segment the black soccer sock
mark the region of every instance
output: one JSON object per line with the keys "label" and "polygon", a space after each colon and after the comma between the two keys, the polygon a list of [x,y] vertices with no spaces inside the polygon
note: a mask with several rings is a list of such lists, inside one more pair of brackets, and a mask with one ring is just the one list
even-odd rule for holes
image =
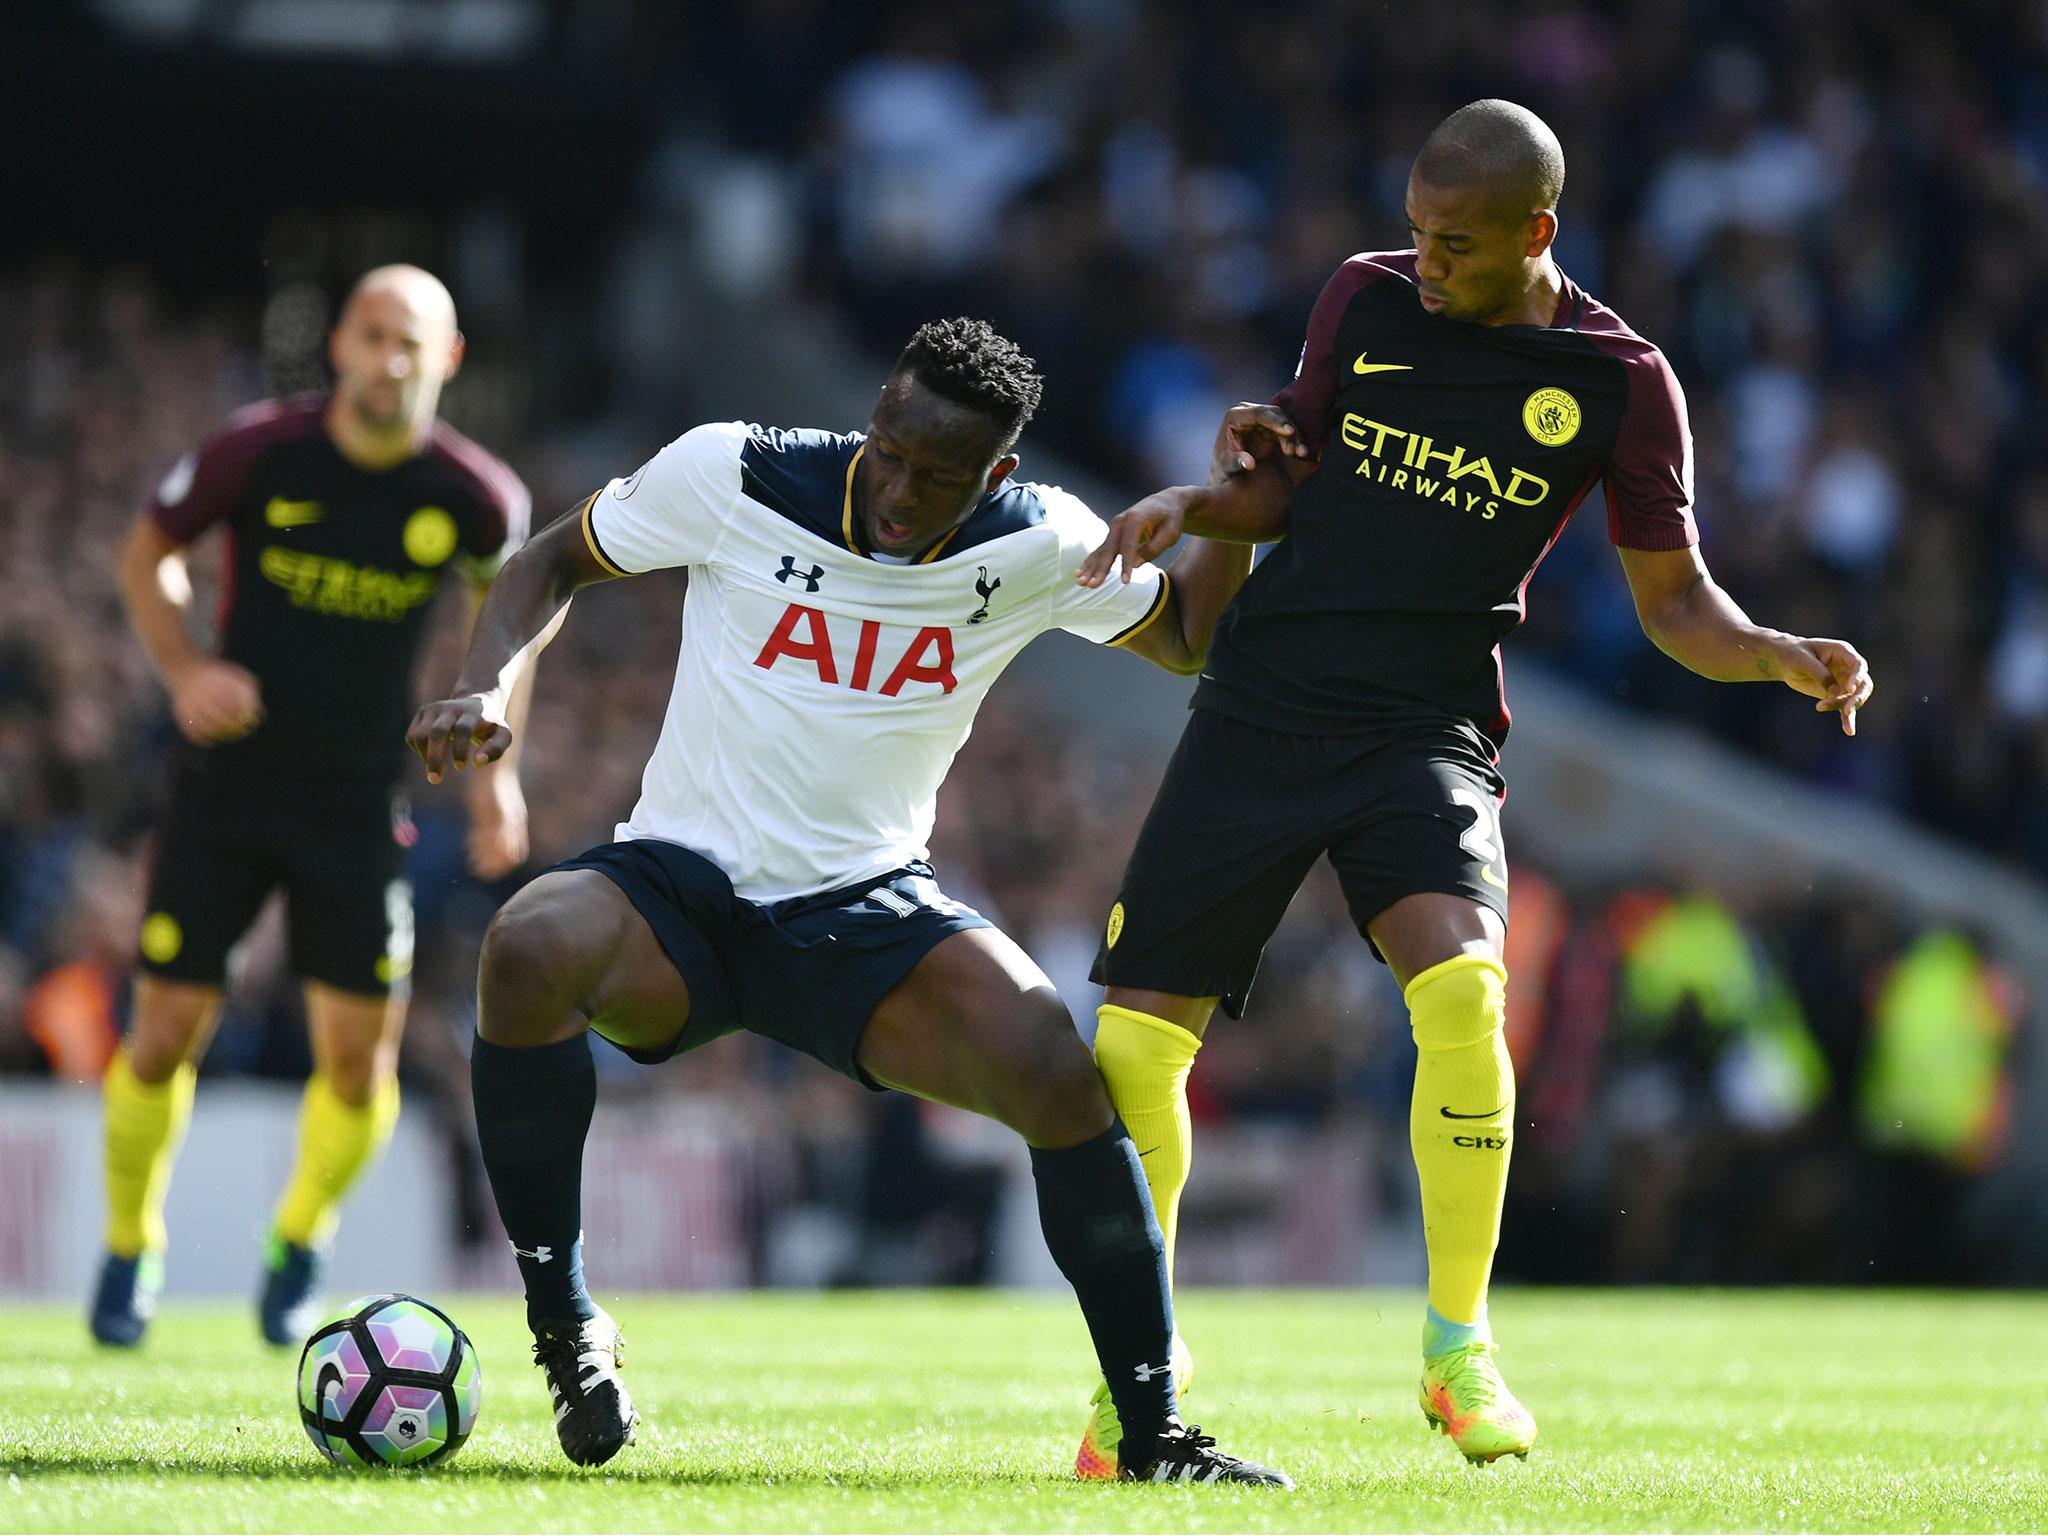
{"label": "black soccer sock", "polygon": [[524,1283],[529,1321],[586,1319],[597,1314],[583,1279],[580,1197],[583,1148],[596,1101],[596,1075],[586,1035],[532,1049],[506,1048],[476,1037],[471,1058],[473,1092],[481,1153],[502,1222],[510,1238]]}
{"label": "black soccer sock", "polygon": [[1076,1146],[1062,1149],[1030,1149],[1042,1228],[1050,1254],[1074,1287],[1128,1444],[1135,1448],[1149,1444],[1178,1409],[1171,1372],[1172,1307],[1163,1242],[1136,1148],[1119,1119],[1102,1133]]}

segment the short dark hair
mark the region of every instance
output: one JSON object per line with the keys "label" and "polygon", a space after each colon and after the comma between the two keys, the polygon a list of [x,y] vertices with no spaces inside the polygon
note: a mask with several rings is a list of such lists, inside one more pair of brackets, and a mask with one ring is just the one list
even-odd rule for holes
{"label": "short dark hair", "polygon": [[1001,452],[1008,452],[1041,402],[1043,381],[1032,358],[983,320],[959,317],[928,322],[918,328],[898,358],[891,376],[909,373],[936,395],[989,417],[997,425]]}
{"label": "short dark hair", "polygon": [[1517,104],[1499,99],[1482,99],[1452,112],[1430,135],[1413,164],[1416,177],[1434,187],[1456,189],[1474,185],[1487,186],[1518,215],[1542,209],[1556,210],[1566,176],[1563,153],[1555,134],[1536,114]]}

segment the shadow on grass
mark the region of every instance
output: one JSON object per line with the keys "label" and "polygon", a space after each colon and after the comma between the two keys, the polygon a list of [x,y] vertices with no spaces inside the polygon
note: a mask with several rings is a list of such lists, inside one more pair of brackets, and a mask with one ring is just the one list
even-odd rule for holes
{"label": "shadow on grass", "polygon": [[[445,1481],[460,1487],[507,1483],[564,1485],[724,1488],[770,1484],[778,1487],[878,1491],[951,1484],[959,1480],[942,1475],[928,1477],[823,1468],[799,1469],[745,1461],[719,1468],[683,1471],[628,1467],[579,1468],[570,1465],[467,1458],[429,1467],[348,1469],[315,1459],[281,1458],[274,1453],[220,1454],[171,1464],[142,1453],[125,1454],[94,1450],[29,1456],[0,1454],[0,1476],[17,1475],[26,1483],[37,1477],[69,1475],[131,1477],[144,1475],[166,1481],[217,1482],[223,1478],[325,1487],[366,1480],[370,1486]],[[984,1474],[972,1480],[978,1483],[1042,1487],[1059,1479],[1019,1472]]]}

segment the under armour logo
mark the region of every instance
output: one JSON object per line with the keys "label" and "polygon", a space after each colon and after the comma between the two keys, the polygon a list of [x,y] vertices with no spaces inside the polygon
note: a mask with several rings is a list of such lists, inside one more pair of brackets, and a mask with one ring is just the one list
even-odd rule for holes
{"label": "under armour logo", "polygon": [[531,1251],[520,1249],[514,1242],[513,1251],[516,1257],[530,1258],[541,1264],[549,1263],[553,1256],[553,1251],[550,1245],[537,1245],[536,1249]]}
{"label": "under armour logo", "polygon": [[977,624],[989,617],[988,608],[993,592],[1002,585],[1000,577],[991,579],[988,568],[984,566],[977,566],[978,577],[975,583],[975,590],[982,600],[980,607],[968,619],[969,624]]}
{"label": "under armour logo", "polygon": [[786,584],[794,579],[804,581],[806,592],[815,592],[819,590],[821,578],[825,573],[823,566],[814,565],[808,572],[796,569],[795,557],[784,555],[781,559],[781,569],[775,573],[776,579]]}
{"label": "under armour logo", "polygon": [[1138,1383],[1146,1383],[1155,1378],[1171,1375],[1172,1368],[1170,1360],[1167,1364],[1159,1365],[1141,1364],[1133,1370]]}

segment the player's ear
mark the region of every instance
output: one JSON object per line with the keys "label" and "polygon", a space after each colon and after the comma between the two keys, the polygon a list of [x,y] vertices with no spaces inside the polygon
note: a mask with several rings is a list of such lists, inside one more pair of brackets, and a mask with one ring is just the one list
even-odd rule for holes
{"label": "player's ear", "polygon": [[444,375],[444,379],[452,379],[458,372],[466,352],[466,339],[458,329],[453,334],[449,347],[447,368]]}
{"label": "player's ear", "polygon": [[1000,485],[1020,464],[1020,456],[1014,452],[1004,454],[991,466],[984,494],[994,492]]}
{"label": "player's ear", "polygon": [[1542,256],[1552,245],[1558,230],[1558,223],[1555,213],[1547,208],[1532,214],[1525,255],[1532,259]]}

